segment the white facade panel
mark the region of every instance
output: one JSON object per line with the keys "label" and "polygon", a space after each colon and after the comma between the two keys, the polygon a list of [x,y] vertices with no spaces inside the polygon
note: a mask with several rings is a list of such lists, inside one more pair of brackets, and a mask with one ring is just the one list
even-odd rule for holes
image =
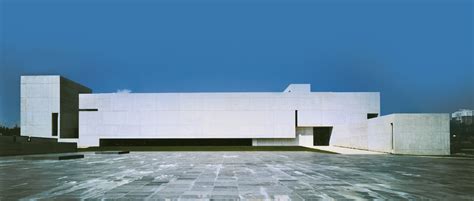
{"label": "white facade panel", "polygon": [[449,122],[450,118],[449,114],[395,114],[395,120],[393,124],[393,130],[394,152],[401,154],[432,155],[446,155],[450,153],[450,136],[449,129],[450,127]]}
{"label": "white facade panel", "polygon": [[338,129],[349,129],[341,133],[337,133],[331,144],[338,146],[397,154],[428,155],[447,155],[450,153],[449,126],[449,114],[393,114],[367,120],[366,127],[363,123],[358,126],[339,127]]}
{"label": "white facade panel", "polygon": [[392,132],[393,132],[392,126],[395,120],[393,115],[387,115],[389,116],[384,116],[376,118],[370,119],[368,122],[368,129],[367,133],[368,137],[368,150],[390,153],[394,152],[393,151],[393,136]]}
{"label": "white facade panel", "polygon": [[[355,111],[343,111],[344,107],[330,106],[349,98],[359,98],[358,103],[365,101],[379,101],[378,93],[300,93],[266,93],[187,93],[113,94],[81,94],[79,104],[80,109],[95,109],[99,110],[87,113],[99,115],[102,119],[94,118],[95,122],[106,127],[95,138],[97,144],[100,138],[230,138],[256,138],[263,139],[278,138],[295,139],[296,122],[296,110],[303,108],[298,114],[298,126],[319,126],[326,125],[333,126],[338,125],[342,126],[346,123],[348,114],[356,114],[363,116],[370,112],[379,113],[378,109],[369,108],[369,103],[360,104]],[[326,99],[326,107],[335,110],[320,110],[325,107],[319,103]],[[81,127],[93,126],[94,124],[80,123]],[[85,143],[80,146],[90,146]],[[84,121],[81,115],[80,122]]]}
{"label": "white facade panel", "polygon": [[59,97],[60,81],[60,76],[21,76],[21,98],[21,132],[20,130],[22,136],[28,136],[48,138],[57,138],[57,136],[52,136],[52,113],[59,113],[60,107]]}

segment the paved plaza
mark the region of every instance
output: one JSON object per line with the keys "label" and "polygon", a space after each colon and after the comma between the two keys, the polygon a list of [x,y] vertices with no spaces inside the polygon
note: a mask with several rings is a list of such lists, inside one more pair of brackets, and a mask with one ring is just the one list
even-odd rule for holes
{"label": "paved plaza", "polygon": [[466,158],[426,157],[381,155],[340,155],[301,151],[273,152],[253,151],[255,152],[133,152],[121,155],[85,153],[85,158],[70,160],[24,160],[20,157],[0,157],[0,200],[19,199],[99,199],[103,198],[118,199],[151,199],[194,200],[198,199],[257,200],[367,199],[438,199],[443,200],[474,199],[474,160]]}

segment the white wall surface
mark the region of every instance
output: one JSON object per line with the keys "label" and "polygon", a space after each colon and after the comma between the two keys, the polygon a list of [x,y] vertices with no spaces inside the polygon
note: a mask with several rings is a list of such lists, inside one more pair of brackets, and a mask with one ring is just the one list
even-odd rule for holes
{"label": "white wall surface", "polygon": [[360,149],[367,149],[368,147],[367,121],[367,118],[358,123],[354,123],[343,125],[339,125],[334,127],[332,131],[330,142],[331,145],[335,145],[345,147]]}
{"label": "white wall surface", "polygon": [[[341,125],[352,122],[359,122],[366,117],[367,113],[379,113],[379,93],[290,93],[279,92],[275,93],[158,93],[142,94],[138,93],[126,94],[80,94],[79,109],[99,109],[93,112],[85,111],[80,111],[79,129],[80,135],[79,146],[98,146],[99,138],[268,138],[296,138],[295,129],[295,111],[298,110],[298,126],[302,125],[307,127],[325,124],[332,125]],[[312,116],[321,116],[322,122]],[[335,106],[345,102],[345,106]]]}
{"label": "white wall surface", "polygon": [[[450,155],[449,114],[392,114],[385,116],[379,117],[367,120],[366,126],[360,124],[359,130],[351,126],[342,127],[338,127],[339,130],[349,129],[344,132],[340,132],[335,135],[336,139],[331,139],[331,145],[382,152],[398,154],[429,155]],[[352,132],[349,130],[356,129]]]}
{"label": "white wall surface", "polygon": [[294,138],[273,138],[267,139],[263,138],[257,139],[253,139],[253,146],[308,146],[313,146],[313,128],[311,127],[297,127],[296,130],[296,137]]}
{"label": "white wall surface", "polygon": [[252,146],[299,146],[298,139],[299,138],[275,138],[267,139],[263,138],[261,139],[253,139],[252,142]]}
{"label": "white wall surface", "polygon": [[[57,136],[52,136],[52,113],[59,113],[60,107],[60,76],[21,76],[21,82],[20,86],[21,94],[21,136],[28,136],[50,138],[57,138]],[[58,116],[58,137],[59,135],[59,118]]]}
{"label": "white wall surface", "polygon": [[297,129],[297,133],[299,146],[312,147],[314,143],[313,142],[313,127],[298,127]]}
{"label": "white wall surface", "polygon": [[289,93],[307,93],[311,92],[311,85],[309,84],[291,84],[282,92]]}
{"label": "white wall surface", "polygon": [[395,121],[394,124],[394,153],[403,154],[426,155],[450,155],[450,118],[449,114],[394,114]]}
{"label": "white wall surface", "polygon": [[389,153],[393,153],[392,136],[392,125],[395,121],[395,115],[386,115],[388,116],[383,116],[371,119],[368,120],[368,129],[367,133],[368,137],[368,150],[383,152]]}

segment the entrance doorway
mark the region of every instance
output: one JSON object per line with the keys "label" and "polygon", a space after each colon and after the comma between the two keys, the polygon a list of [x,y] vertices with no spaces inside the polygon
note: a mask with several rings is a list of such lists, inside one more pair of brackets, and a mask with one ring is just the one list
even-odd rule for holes
{"label": "entrance doorway", "polygon": [[313,145],[316,146],[329,146],[330,139],[333,127],[314,127],[313,130]]}

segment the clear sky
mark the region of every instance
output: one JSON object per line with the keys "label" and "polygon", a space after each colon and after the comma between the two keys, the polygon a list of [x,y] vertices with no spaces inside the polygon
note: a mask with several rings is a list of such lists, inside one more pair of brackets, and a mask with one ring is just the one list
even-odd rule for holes
{"label": "clear sky", "polygon": [[382,114],[405,112],[452,112],[461,108],[474,108],[473,13],[473,3],[469,0],[409,0],[357,1],[339,0],[117,0],[0,0],[0,123],[13,124],[20,121],[19,80],[21,74],[59,74],[90,87],[96,92],[114,92],[120,89],[128,89],[134,92],[159,92],[282,91],[289,83],[311,83],[313,91],[381,91]]}

